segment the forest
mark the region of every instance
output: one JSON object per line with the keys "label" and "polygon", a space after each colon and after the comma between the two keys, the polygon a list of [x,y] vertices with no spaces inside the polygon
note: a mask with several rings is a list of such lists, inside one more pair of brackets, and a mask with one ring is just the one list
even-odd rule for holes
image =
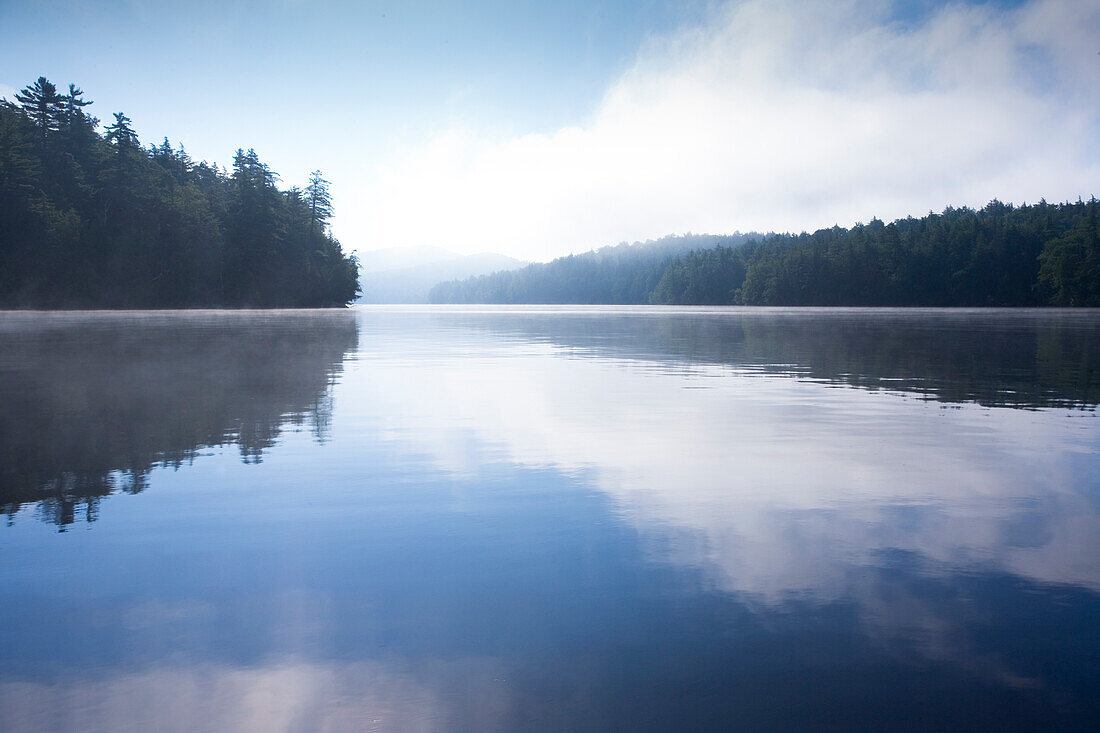
{"label": "forest", "polygon": [[279,178],[252,149],[236,151],[231,170],[190,159],[182,144],[142,144],[128,117],[119,111],[100,131],[100,121],[85,109],[92,103],[75,84],[62,91],[43,76],[9,100],[0,100],[0,308],[36,308],[322,307],[347,305],[358,292],[358,266],[354,256],[345,255],[329,230],[332,207],[328,181],[316,170],[305,188],[278,189]]}
{"label": "forest", "polygon": [[[1015,206],[994,200],[980,210],[964,207],[885,223],[877,219],[848,228],[835,227],[810,233],[686,238],[691,250],[675,252],[652,243],[599,250],[521,269],[435,286],[430,295],[432,302],[741,305],[805,306],[1100,306],[1100,240],[1097,220],[1100,206],[1094,196],[1089,201]],[[684,243],[684,237],[657,241]]]}
{"label": "forest", "polygon": [[519,269],[499,272],[458,281],[439,283],[428,294],[432,303],[470,303],[631,304],[648,303],[667,266],[679,256],[693,251],[719,248],[734,249],[758,235],[736,233],[728,236],[698,235],[669,236],[645,242],[604,247],[598,250],[559,258],[547,263],[535,263]]}

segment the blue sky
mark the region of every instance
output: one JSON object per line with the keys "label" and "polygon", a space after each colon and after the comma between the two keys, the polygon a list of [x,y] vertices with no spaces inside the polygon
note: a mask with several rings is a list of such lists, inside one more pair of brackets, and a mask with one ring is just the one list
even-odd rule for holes
{"label": "blue sky", "polygon": [[[100,118],[117,109],[128,112],[145,139],[182,138],[199,156],[228,161],[235,146],[254,146],[268,158],[285,158],[289,167],[329,147],[315,136],[340,137],[345,146],[377,148],[431,130],[448,120],[519,132],[549,130],[577,119],[596,104],[608,80],[626,68],[644,37],[698,18],[690,3],[658,2],[343,2],[323,0],[271,0],[264,2],[159,2],[155,0],[104,2],[21,1],[0,3],[4,25],[11,29],[0,49],[0,84],[16,89],[43,74],[60,85],[74,80],[90,94]],[[300,135],[295,153],[283,149],[289,137]]]}
{"label": "blue sky", "polygon": [[[333,229],[349,250],[430,244],[467,252],[491,250],[538,259],[606,244],[678,232],[813,228],[989,200],[1055,199],[1100,193],[1095,154],[1100,10],[1088,0],[956,4],[794,0],[722,2],[330,2],[319,0],[252,2],[54,2],[0,2],[0,95],[9,94],[43,74],[60,85],[73,81],[85,89],[99,118],[125,110],[145,142],[182,141],[194,158],[227,163],[237,147],[254,147],[287,184],[303,184],[310,169],[321,168],[332,181],[337,214]],[[928,147],[943,144],[944,161],[931,166]],[[907,182],[893,183],[898,167],[913,174]],[[1020,158],[1012,149],[1027,142],[1032,150]]]}
{"label": "blue sky", "polygon": [[292,112],[297,116],[325,115],[331,122],[364,124],[385,130],[401,122],[415,126],[452,114],[528,129],[568,123],[597,101],[608,79],[627,67],[643,37],[698,18],[690,3],[655,2],[341,2],[333,0],[270,0],[262,2],[159,2],[155,0],[104,2],[19,1],[1,4],[5,25],[17,32],[8,33],[0,53],[4,84],[17,87],[43,73],[58,81],[71,78],[94,90],[106,104],[132,109],[134,117],[148,117],[147,126],[175,128],[177,117],[204,130],[218,121],[240,124],[267,111]]}

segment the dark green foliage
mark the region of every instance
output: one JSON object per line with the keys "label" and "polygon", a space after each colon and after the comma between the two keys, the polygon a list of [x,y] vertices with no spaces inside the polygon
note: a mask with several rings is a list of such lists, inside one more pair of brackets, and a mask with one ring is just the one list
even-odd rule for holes
{"label": "dark green foliage", "polygon": [[114,143],[119,154],[123,151],[137,147],[138,143],[138,137],[136,133],[130,125],[131,121],[127,116],[121,113],[114,113],[115,123],[106,127],[106,141],[109,143]]}
{"label": "dark green foliage", "polygon": [[720,246],[710,250],[693,251],[669,263],[649,297],[649,302],[656,304],[718,305],[730,303],[736,296],[734,288],[744,279],[745,265],[741,253],[734,247]]}
{"label": "dark green foliage", "polygon": [[310,177],[315,201],[309,206],[296,188],[283,193],[276,186],[277,177],[252,150],[237,152],[232,173],[205,162],[194,164],[181,146],[175,150],[167,139],[144,150],[128,116],[117,112],[101,136],[96,119],[86,114],[82,90],[72,84],[63,96],[42,77],[17,95],[18,105],[0,101],[0,307],[62,307],[157,308],[219,306],[302,307],[346,305],[358,292],[358,267],[354,257],[345,256],[326,226],[332,210],[326,182],[317,171]]}
{"label": "dark green foliage", "polygon": [[315,228],[323,228],[333,213],[330,195],[328,190],[329,182],[323,176],[320,170],[315,170],[310,174],[309,184],[305,190],[305,201],[309,208],[312,232]]}
{"label": "dark green foliage", "polygon": [[43,141],[59,130],[64,106],[64,98],[57,94],[56,86],[43,77],[39,77],[38,80],[15,95],[16,100],[20,103],[22,109],[32,122],[37,131],[37,137]]}
{"label": "dark green foliage", "polygon": [[1061,236],[1046,243],[1040,256],[1040,286],[1046,294],[1047,301],[1057,305],[1074,306],[1100,306],[1100,238],[1097,225],[1097,202],[1094,197],[1087,205],[1087,214],[1076,218],[1076,224]]}
{"label": "dark green foliage", "polygon": [[917,219],[911,217],[888,224],[876,219],[847,229],[838,227],[797,235],[770,235],[749,241],[742,234],[730,241],[714,237],[674,254],[664,250],[661,257],[645,257],[646,250],[619,250],[611,268],[606,263],[608,249],[458,283],[440,284],[431,293],[433,302],[544,303],[639,303],[709,305],[842,306],[1100,306],[1100,239],[1097,222],[1099,204],[1095,198],[1085,202],[1015,206],[994,201],[981,209],[953,208]]}
{"label": "dark green foliage", "polygon": [[591,304],[638,304],[647,303],[670,263],[680,253],[719,246],[734,247],[746,241],[751,235],[737,233],[729,236],[699,235],[671,236],[649,242],[607,247],[591,252],[559,258],[547,263],[532,264],[517,270],[502,272],[436,285],[429,294],[429,301],[436,303],[568,303]]}
{"label": "dark green foliage", "polygon": [[[1087,232],[1087,221],[1095,217],[1097,201],[1013,207],[995,200],[980,210],[953,208],[918,219],[909,218],[886,225],[878,220],[848,229],[835,228],[797,236],[776,236],[748,245],[742,252],[747,269],[734,302],[755,305],[958,306],[1100,305],[1097,270],[1090,272],[1057,253],[1069,232]],[[1092,282],[1092,296],[1082,280]]]}

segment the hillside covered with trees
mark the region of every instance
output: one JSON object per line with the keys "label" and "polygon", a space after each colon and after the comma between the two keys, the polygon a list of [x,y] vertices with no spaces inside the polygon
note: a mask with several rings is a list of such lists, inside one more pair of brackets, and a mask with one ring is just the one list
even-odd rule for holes
{"label": "hillside covered with trees", "polygon": [[83,91],[71,83],[64,92],[42,76],[16,95],[16,102],[0,101],[0,307],[304,307],[345,305],[355,298],[358,287],[355,257],[345,255],[327,228],[332,209],[327,180],[316,170],[305,188],[277,189],[278,176],[251,150],[237,150],[231,171],[205,162],[193,163],[181,145],[174,148],[167,140],[144,148],[128,117],[120,112],[99,132],[99,120],[87,113]]}
{"label": "hillside covered with trees", "polygon": [[737,233],[729,236],[699,235],[671,236],[646,242],[605,247],[595,251],[559,258],[547,263],[535,263],[519,269],[490,274],[459,281],[439,283],[428,294],[432,303],[470,303],[629,304],[648,303],[664,272],[677,256],[696,250],[721,247],[732,248],[742,245],[756,235]]}
{"label": "hillside covered with trees", "polygon": [[609,248],[515,271],[437,286],[432,292],[432,302],[538,303],[600,303],[819,306],[1100,306],[1100,205],[1094,197],[1086,202],[1013,206],[995,200],[980,210],[962,207],[886,224],[878,219],[849,228],[834,227],[810,234],[723,238],[697,237],[691,252],[658,256],[643,249]]}

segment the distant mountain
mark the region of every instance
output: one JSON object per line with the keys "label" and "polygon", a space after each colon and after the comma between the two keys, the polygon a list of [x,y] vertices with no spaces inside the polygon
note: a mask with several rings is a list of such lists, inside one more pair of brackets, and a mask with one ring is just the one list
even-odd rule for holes
{"label": "distant mountain", "polygon": [[737,247],[762,235],[735,233],[731,235],[675,235],[633,244],[623,244],[559,258],[547,263],[535,263],[519,269],[441,282],[430,290],[429,297],[433,303],[565,303],[588,304],[630,304],[649,303],[651,295],[670,263],[690,251]]}
{"label": "distant mountain", "polygon": [[429,290],[437,283],[462,279],[518,268],[528,264],[520,260],[496,253],[483,253],[471,255],[460,255],[438,247],[422,246],[411,248],[390,248],[360,254],[361,269],[360,281],[363,294],[357,302],[364,303],[427,303]]}

